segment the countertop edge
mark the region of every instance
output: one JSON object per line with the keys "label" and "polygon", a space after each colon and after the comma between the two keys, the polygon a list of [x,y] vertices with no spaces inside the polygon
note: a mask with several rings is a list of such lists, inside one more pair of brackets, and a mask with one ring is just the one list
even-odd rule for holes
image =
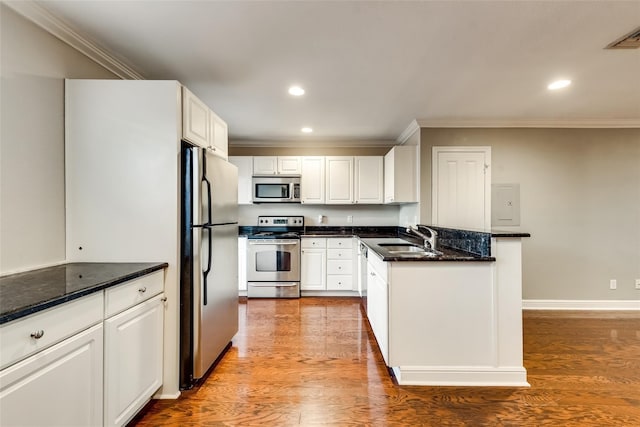
{"label": "countertop edge", "polygon": [[100,291],[117,285],[130,280],[164,269],[168,267],[168,263],[164,262],[115,278],[78,291],[48,300],[4,314],[0,318],[0,325],[25,317],[68,302]]}

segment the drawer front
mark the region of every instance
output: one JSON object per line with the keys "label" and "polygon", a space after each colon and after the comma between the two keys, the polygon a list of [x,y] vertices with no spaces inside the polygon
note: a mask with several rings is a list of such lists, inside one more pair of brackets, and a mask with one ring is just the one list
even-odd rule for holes
{"label": "drawer front", "polygon": [[352,274],[353,266],[353,260],[327,260],[327,275],[335,274],[346,275]]}
{"label": "drawer front", "polygon": [[311,248],[326,248],[327,243],[327,239],[325,238],[302,238],[301,241],[301,247],[304,248],[310,249]]}
{"label": "drawer front", "polygon": [[327,278],[327,290],[352,290],[353,280],[351,275],[328,275]]}
{"label": "drawer front", "polygon": [[353,259],[353,256],[352,249],[327,249],[327,255],[328,259],[334,259],[339,260],[343,259],[347,260],[349,259]]}
{"label": "drawer front", "polygon": [[153,273],[124,283],[108,289],[105,292],[105,319],[117,313],[121,312],[154,296],[164,291],[164,271],[160,270]]}
{"label": "drawer front", "polygon": [[[93,325],[103,321],[103,292],[99,291],[93,294],[5,324],[0,327],[0,343],[2,343],[2,350],[0,354],[0,369],[15,363],[34,353],[42,350]],[[41,338],[34,338],[40,334]]]}
{"label": "drawer front", "polygon": [[327,247],[330,248],[352,248],[353,246],[353,238],[329,238],[327,243]]}

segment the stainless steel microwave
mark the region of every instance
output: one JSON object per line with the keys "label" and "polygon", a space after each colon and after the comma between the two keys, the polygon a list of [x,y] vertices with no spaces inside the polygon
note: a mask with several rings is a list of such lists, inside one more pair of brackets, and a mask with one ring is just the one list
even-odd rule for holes
{"label": "stainless steel microwave", "polygon": [[254,176],[252,180],[253,203],[300,203],[300,176]]}

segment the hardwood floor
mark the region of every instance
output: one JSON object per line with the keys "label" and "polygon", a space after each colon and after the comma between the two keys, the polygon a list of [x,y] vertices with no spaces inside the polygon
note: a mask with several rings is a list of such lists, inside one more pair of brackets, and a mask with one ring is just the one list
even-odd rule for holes
{"label": "hardwood floor", "polygon": [[304,298],[295,300],[240,300],[240,330],[231,348],[201,386],[185,392],[178,400],[153,401],[131,425],[151,426],[418,426],[640,426],[640,312],[563,312],[525,311],[523,315],[525,364],[531,388],[420,387],[396,385],[387,372],[372,334],[355,298]]}

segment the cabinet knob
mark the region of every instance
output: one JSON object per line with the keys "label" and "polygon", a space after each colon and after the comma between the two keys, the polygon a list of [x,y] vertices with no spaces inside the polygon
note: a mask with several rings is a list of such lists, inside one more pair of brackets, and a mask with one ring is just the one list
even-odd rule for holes
{"label": "cabinet knob", "polygon": [[164,297],[160,300],[163,302],[167,302],[167,297]]}
{"label": "cabinet knob", "polygon": [[34,339],[38,339],[42,338],[44,334],[44,330],[39,330],[30,334],[30,337]]}
{"label": "cabinet knob", "polygon": [[373,276],[371,277],[375,276],[375,273],[374,272],[370,272],[370,276]]}
{"label": "cabinet knob", "polygon": [[147,289],[145,288],[147,287],[141,287],[143,288],[139,288],[139,292],[141,293],[145,293]]}

